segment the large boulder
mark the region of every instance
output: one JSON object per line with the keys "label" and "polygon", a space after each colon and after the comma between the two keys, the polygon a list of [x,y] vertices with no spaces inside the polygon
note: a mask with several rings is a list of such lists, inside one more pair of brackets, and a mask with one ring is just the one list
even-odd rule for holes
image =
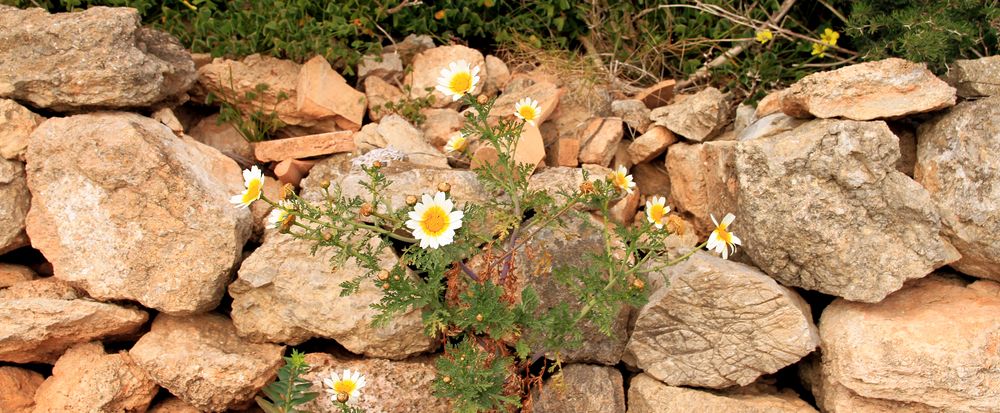
{"label": "large boulder", "polygon": [[321,393],[316,399],[302,406],[303,411],[324,412],[340,411],[335,407],[330,393],[326,392],[322,381],[336,371],[339,376],[345,368],[359,372],[365,376],[366,384],[360,391],[360,395],[357,399],[352,398],[350,404],[371,413],[447,413],[453,411],[448,400],[434,397],[432,387],[437,375],[434,359],[425,356],[398,361],[393,361],[377,358],[346,358],[323,353],[312,353],[306,355],[305,359],[310,368],[302,377],[312,383],[311,391]]}
{"label": "large boulder", "polygon": [[0,361],[23,363],[35,362],[52,363],[68,348],[76,344],[96,340],[126,336],[137,332],[147,321],[148,315],[141,310],[112,304],[95,302],[85,298],[76,290],[62,282],[51,278],[17,283],[7,289],[0,289]]}
{"label": "large boulder", "polygon": [[817,120],[773,137],[742,142],[737,146],[736,165],[739,185],[737,223],[746,252],[759,267],[783,284],[801,287],[857,301],[876,302],[901,287],[904,281],[925,276],[935,269],[958,259],[958,252],[940,235],[941,221],[927,190],[894,168],[899,154],[897,139],[883,122]]}
{"label": "large boulder", "polygon": [[794,363],[814,350],[820,340],[807,303],[793,291],[778,284],[767,275],[752,267],[699,252],[683,263],[669,268],[663,273],[651,273],[650,278],[665,277],[670,283],[652,294],[647,305],[640,310],[627,349],[626,359],[630,359],[646,373],[671,386],[691,386],[721,388],[752,383],[763,374],[769,374]]}
{"label": "large boulder", "polygon": [[98,108],[123,108],[146,107],[185,93],[195,81],[195,66],[190,54],[176,39],[162,32],[142,27],[138,11],[131,8],[93,7],[79,12],[50,14],[39,8],[21,10],[13,8],[0,8],[0,96],[28,102],[33,106],[60,111],[68,111]]}
{"label": "large boulder", "polygon": [[100,342],[92,342],[78,345],[68,350],[54,365],[52,374],[38,389],[35,395],[35,413],[53,413],[79,411],[102,412],[134,412],[146,410],[159,388],[141,368],[133,362],[128,353],[107,354]]}
{"label": "large boulder", "polygon": [[237,335],[236,329],[228,318],[214,313],[183,317],[160,314],[154,321],[150,331],[137,342],[130,351],[133,360],[147,372],[155,382],[186,402],[203,411],[220,412],[251,400],[260,389],[273,380],[282,363],[283,346],[251,343]]}
{"label": "large boulder", "polygon": [[217,307],[252,226],[249,210],[233,208],[228,199],[244,190],[239,166],[216,150],[189,139],[177,138],[167,127],[152,119],[129,113],[98,113],[46,120],[32,135],[28,150],[28,185],[32,193],[32,207],[27,216],[27,231],[34,247],[40,250],[53,265],[55,276],[80,286],[93,297],[102,300],[132,299],[159,311],[178,314],[204,312]]}
{"label": "large boulder", "polygon": [[823,350],[820,370],[821,386],[813,389],[821,409],[832,412],[930,411],[993,412],[1000,404],[1000,379],[998,341],[1000,334],[1000,283],[982,280],[969,284],[956,278],[932,276],[911,283],[876,304],[859,303],[838,299],[824,310],[820,323]]}
{"label": "large boulder", "polygon": [[31,196],[27,184],[24,163],[14,160],[8,160],[0,157],[0,216],[4,217],[0,224],[0,254],[25,246],[29,245],[29,240],[25,230],[25,222],[31,203]]}
{"label": "large boulder", "polygon": [[631,380],[628,396],[628,413],[685,413],[693,411],[728,413],[813,413],[817,411],[791,391],[775,392],[766,392],[752,387],[746,391],[736,391],[721,393],[682,387],[675,387],[663,384],[647,374],[641,374]]}
{"label": "large boulder", "polygon": [[625,413],[626,406],[622,375],[620,371],[612,367],[581,364],[572,364],[562,368],[557,379],[551,377],[533,396],[532,412],[539,413]]}
{"label": "large boulder", "polygon": [[0,411],[7,413],[31,413],[34,406],[34,395],[39,386],[44,382],[45,378],[40,374],[34,371],[17,367],[9,366],[0,366]]}
{"label": "large boulder", "polygon": [[963,257],[950,265],[955,269],[974,276],[1000,280],[1000,235],[995,231],[1000,225],[1000,210],[996,207],[1000,196],[1000,95],[976,101],[961,103],[947,113],[921,125],[918,138],[917,151],[918,160],[914,172],[915,179],[924,186],[939,209],[945,229],[944,233]]}
{"label": "large boulder", "polygon": [[924,64],[919,64],[896,58],[857,64],[830,71],[811,74],[798,81],[780,95],[781,111],[790,116],[828,118],[841,117],[854,120],[867,120],[897,118],[917,113],[930,112],[953,106],[956,100],[956,90],[932,74]]}

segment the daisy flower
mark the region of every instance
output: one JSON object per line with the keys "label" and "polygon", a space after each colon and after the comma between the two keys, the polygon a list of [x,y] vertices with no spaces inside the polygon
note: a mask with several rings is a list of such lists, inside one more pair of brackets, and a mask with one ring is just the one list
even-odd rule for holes
{"label": "daisy flower", "polygon": [[454,101],[459,100],[463,95],[473,93],[480,79],[478,75],[480,69],[478,66],[473,68],[464,59],[459,61],[450,63],[449,67],[441,70],[441,75],[438,79],[436,89],[445,95],[452,97]]}
{"label": "daisy flower", "polygon": [[657,229],[662,229],[666,218],[666,214],[670,211],[670,207],[665,205],[666,201],[665,197],[657,197],[655,196],[646,202],[645,209],[647,219],[650,223],[654,224]]}
{"label": "daisy flower", "polygon": [[292,203],[286,200],[283,200],[278,202],[277,206],[273,208],[267,218],[267,228],[277,228],[289,217],[289,212],[292,208]]}
{"label": "daisy flower", "polygon": [[430,248],[434,249],[454,242],[455,230],[462,226],[463,211],[453,211],[454,203],[445,197],[445,193],[440,191],[432,198],[429,194],[424,194],[421,201],[414,205],[414,210],[408,213],[410,218],[405,224],[410,229],[413,235],[420,243],[420,248]]}
{"label": "daisy flower", "polygon": [[619,188],[629,194],[633,192],[636,185],[633,181],[632,176],[627,173],[627,169],[622,165],[619,165],[618,168],[609,175],[611,182]]}
{"label": "daisy flower", "polygon": [[529,97],[526,97],[516,102],[514,115],[531,125],[535,127],[535,121],[541,114],[541,110],[537,101]]}
{"label": "daisy flower", "polygon": [[721,254],[722,259],[727,259],[730,254],[735,254],[737,245],[741,245],[741,240],[735,235],[728,231],[728,227],[735,219],[734,214],[728,213],[721,222],[716,221],[714,215],[710,215],[712,220],[716,227],[711,234],[707,243],[707,248]]}
{"label": "daisy flower", "polygon": [[468,143],[468,139],[461,133],[455,133],[449,139],[444,147],[446,153],[457,152],[461,152],[467,147]]}
{"label": "daisy flower", "polygon": [[773,34],[770,30],[766,29],[756,33],[756,40],[762,44],[764,44],[773,39]]}
{"label": "daisy flower", "polygon": [[345,369],[342,376],[338,376],[337,372],[332,372],[330,377],[323,379],[323,383],[328,393],[330,393],[333,400],[345,403],[352,398],[358,398],[360,389],[364,387],[366,383],[365,377],[358,371],[353,372],[349,369]]}
{"label": "daisy flower", "polygon": [[264,178],[261,170],[255,165],[249,169],[243,171],[245,189],[243,193],[231,197],[230,202],[239,207],[249,207],[249,205],[261,197],[264,182]]}

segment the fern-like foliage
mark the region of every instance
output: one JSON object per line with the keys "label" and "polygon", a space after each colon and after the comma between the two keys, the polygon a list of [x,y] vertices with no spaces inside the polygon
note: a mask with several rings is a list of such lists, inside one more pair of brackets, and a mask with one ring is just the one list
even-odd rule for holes
{"label": "fern-like foliage", "polygon": [[318,393],[308,391],[312,384],[300,376],[308,371],[309,367],[305,360],[305,354],[293,349],[291,357],[285,357],[285,365],[278,370],[278,379],[262,389],[266,399],[259,396],[255,398],[258,405],[265,413],[296,413],[303,412],[298,407],[316,398]]}

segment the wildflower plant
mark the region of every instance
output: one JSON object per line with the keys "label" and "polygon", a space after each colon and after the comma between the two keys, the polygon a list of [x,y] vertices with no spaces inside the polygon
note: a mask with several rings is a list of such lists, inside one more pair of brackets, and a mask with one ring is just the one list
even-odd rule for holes
{"label": "wildflower plant", "polygon": [[[378,311],[374,325],[384,325],[394,317],[414,309],[421,311],[426,334],[441,339],[446,349],[437,362],[438,378],[433,387],[437,396],[451,399],[458,412],[503,411],[520,406],[541,375],[539,359],[554,360],[549,371],[555,372],[561,364],[560,353],[581,344],[585,323],[610,336],[613,324],[623,306],[642,306],[646,301],[646,274],[684,260],[707,243],[679,257],[667,259],[666,239],[679,227],[665,215],[670,211],[662,197],[647,202],[647,218],[629,226],[612,220],[612,208],[636,189],[624,166],[605,177],[592,178],[584,170],[582,186],[557,191],[529,187],[528,179],[536,166],[518,163],[513,156],[524,127],[543,110],[534,99],[525,99],[505,112],[511,115],[498,119],[489,118],[496,100],[478,100],[469,93],[476,89],[478,70],[461,61],[443,70],[438,90],[470,107],[460,141],[450,142],[450,150],[462,151],[471,139],[496,151],[496,162],[479,164],[473,169],[484,190],[496,195],[483,202],[463,202],[452,197],[450,183],[441,182],[433,193],[408,194],[403,205],[394,205],[387,195],[390,182],[379,162],[360,166],[366,175],[366,196],[345,196],[338,185],[323,183],[320,202],[310,202],[287,190],[279,203],[261,196],[279,212],[272,213],[272,225],[296,237],[313,241],[316,248],[333,248],[335,267],[354,259],[367,273],[341,284],[343,296],[355,292],[362,283],[371,283],[384,293],[380,301],[371,306]],[[573,217],[592,217],[602,224],[593,226],[603,242],[601,248],[567,266],[548,267],[532,260],[526,246],[543,230],[564,226]],[[538,292],[531,287],[530,278],[549,273],[577,299],[544,309]],[[391,267],[383,267],[380,252],[393,247],[401,249],[401,258]],[[734,238],[716,237],[725,242]],[[733,221],[727,216],[725,226]]]}
{"label": "wildflower plant", "polygon": [[256,397],[257,405],[266,413],[296,413],[302,411],[298,407],[316,398],[318,393],[309,391],[311,383],[300,376],[308,371],[309,367],[305,359],[305,354],[294,349],[290,356],[285,358],[285,365],[279,369],[277,380],[264,387],[261,391],[267,398]]}

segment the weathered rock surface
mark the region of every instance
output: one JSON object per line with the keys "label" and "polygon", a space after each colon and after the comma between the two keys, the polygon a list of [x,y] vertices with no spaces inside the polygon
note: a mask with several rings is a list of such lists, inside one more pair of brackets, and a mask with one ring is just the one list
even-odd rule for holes
{"label": "weathered rock surface", "polygon": [[896,57],[878,61],[861,63],[826,72],[815,73],[801,79],[780,95],[780,105],[783,112],[790,116],[828,118],[841,117],[854,120],[866,120],[895,118],[917,113],[930,112],[953,106],[956,100],[955,90],[933,75],[924,64],[916,64]]}
{"label": "weathered rock surface", "polygon": [[225,155],[245,164],[252,164],[254,160],[254,149],[250,142],[248,142],[232,124],[224,122],[219,122],[217,114],[214,114],[199,121],[197,125],[188,132],[191,137],[200,142],[216,149]]}
{"label": "weathered rock surface", "polygon": [[403,63],[399,53],[395,52],[386,52],[379,55],[368,55],[364,56],[358,66],[357,75],[359,82],[366,80],[369,77],[378,77],[386,81],[396,81],[400,80],[404,72]]}
{"label": "weathered rock surface", "polygon": [[613,116],[621,118],[629,127],[638,133],[646,133],[652,122],[649,116],[651,111],[642,101],[634,99],[614,100],[611,105],[611,111]]}
{"label": "weathered rock surface", "polygon": [[457,111],[453,109],[429,109],[422,111],[426,118],[425,122],[420,127],[426,140],[433,146],[437,148],[444,147],[453,134],[461,130],[465,122],[465,117]]}
{"label": "weathered rock surface", "polygon": [[670,177],[665,167],[659,163],[655,164],[651,163],[642,163],[634,166],[631,171],[637,186],[638,191],[643,195],[649,196],[652,195],[668,197],[671,191]]}
{"label": "weathered rock surface", "polygon": [[147,372],[155,382],[186,402],[203,411],[220,412],[251,399],[261,388],[272,380],[282,363],[283,346],[251,343],[237,335],[236,329],[228,318],[215,314],[206,314],[182,317],[160,314],[154,321],[150,331],[139,340],[129,352],[133,360]]}
{"label": "weathered rock surface", "polygon": [[670,203],[679,211],[690,213],[695,225],[694,231],[703,234],[708,234],[716,227],[711,218],[713,214],[720,221],[724,215],[737,210],[737,194],[739,190],[735,166],[736,143],[729,141],[714,141],[700,144],[677,143],[671,146],[666,157],[666,166],[670,179]]}
{"label": "weathered rock surface", "polygon": [[341,75],[333,69],[325,57],[317,55],[305,63],[299,72],[296,90],[296,109],[299,113],[317,120],[324,119],[331,119],[342,128],[355,131],[360,129],[366,107],[365,94],[351,87]]}
{"label": "weathered rock surface", "polygon": [[503,94],[494,102],[493,109],[490,113],[490,117],[504,117],[512,120],[515,119],[515,111],[516,103],[525,98],[531,98],[537,101],[541,112],[535,121],[536,126],[540,125],[550,118],[559,106],[559,103],[565,93],[565,89],[559,87],[554,83],[543,81],[539,81],[529,86],[517,89]]}
{"label": "weathered rock surface", "polygon": [[45,119],[10,99],[0,99],[0,157],[12,160],[24,161],[24,154],[26,150],[30,133]]}
{"label": "weathered rock surface", "polygon": [[615,154],[618,144],[623,139],[623,121],[619,118],[593,118],[577,138],[580,143],[579,163],[594,164],[602,166],[609,166]]}
{"label": "weathered rock surface", "polygon": [[[763,374],[773,373],[812,352],[819,342],[808,304],[793,291],[778,284],[767,275],[752,267],[699,252],[683,263],[663,271],[670,283],[651,294],[647,305],[640,310],[627,350],[630,358],[648,374],[669,385],[720,388],[751,383]],[[661,277],[658,272],[649,277]]]}
{"label": "weathered rock surface", "polygon": [[152,119],[125,113],[99,113],[48,120],[34,132],[28,150],[28,181],[33,200],[27,219],[27,231],[33,243],[53,265],[56,277],[74,283],[98,299],[130,299],[167,313],[192,313],[208,311],[219,303],[231,272],[251,231],[252,222],[248,209],[234,209],[228,198],[243,191],[242,175],[236,163],[210,147],[174,136],[170,129]]}
{"label": "weathered rock surface", "polygon": [[588,365],[584,364],[571,364],[563,368],[561,380],[549,379],[534,397],[533,412],[544,413],[625,413],[625,398],[623,382],[621,372],[612,367]]}
{"label": "weathered rock surface", "polygon": [[112,304],[95,302],[84,298],[73,288],[60,281],[52,279],[40,279],[15,284],[5,289],[0,289],[0,360],[18,363],[43,362],[52,363],[68,348],[76,344],[104,338],[111,338],[136,333],[147,320],[147,314],[141,310]]}
{"label": "weathered rock surface", "polygon": [[494,96],[507,85],[511,78],[510,70],[504,61],[497,57],[492,55],[485,56],[485,67],[486,75],[484,79],[485,83],[484,88],[484,92],[489,96]]}
{"label": "weathered rock surface", "polygon": [[345,369],[359,371],[365,376],[366,384],[358,400],[352,399],[350,403],[370,413],[445,413],[453,412],[448,400],[432,397],[432,385],[437,375],[433,357],[420,357],[399,361],[393,361],[376,358],[358,359],[343,358],[323,353],[306,354],[306,361],[312,369],[302,377],[314,384],[310,391],[322,392],[320,396],[312,402],[303,405],[304,411],[331,412],[337,411],[332,402],[330,395],[323,390],[322,380],[329,377],[334,372],[340,373]]}
{"label": "weathered rock surface", "polygon": [[720,90],[710,87],[688,97],[682,101],[652,111],[650,116],[654,123],[665,127],[671,131],[687,139],[700,142],[708,140],[715,136],[728,121],[728,107],[725,101],[725,96]]}
{"label": "weathered rock surface", "polygon": [[139,12],[130,8],[92,7],[79,12],[50,14],[39,8],[21,10],[10,8],[0,9],[0,97],[30,102],[32,106],[62,111],[102,108],[122,108],[145,107],[186,92],[195,81],[195,67],[190,55],[178,41],[169,35],[149,28],[141,28]]}
{"label": "weathered rock surface", "polygon": [[995,55],[973,60],[957,59],[949,65],[949,71],[943,79],[957,89],[957,95],[965,98],[974,97],[1000,95],[1000,55]]}
{"label": "weathered rock surface", "polygon": [[945,114],[922,125],[919,130],[915,179],[924,186],[939,209],[947,238],[963,257],[950,265],[961,272],[979,277],[1000,280],[1000,234],[995,233],[1000,224],[1000,211],[997,204],[1000,199],[1000,95],[972,102],[964,102]]}
{"label": "weathered rock surface", "polygon": [[447,106],[453,102],[453,97],[447,97],[439,91],[435,90],[428,92],[424,89],[429,88],[434,89],[441,74],[441,70],[447,68],[450,63],[463,60],[469,64],[471,68],[479,67],[479,74],[480,80],[472,94],[477,95],[483,92],[484,81],[487,77],[485,59],[481,52],[462,45],[438,46],[437,47],[422,51],[414,57],[412,65],[413,71],[406,76],[405,83],[411,86],[411,90],[415,97],[423,97],[430,94],[435,98],[432,106],[438,108]]}
{"label": "weathered rock surface", "polygon": [[628,153],[633,164],[637,164],[649,161],[666,151],[668,146],[678,141],[677,138],[670,130],[660,126],[653,126],[645,133],[636,138],[628,147]]}
{"label": "weathered rock surface", "polygon": [[34,371],[11,366],[0,366],[0,411],[7,413],[30,413],[34,405],[34,396],[37,389],[45,380],[42,375]]}
{"label": "weathered rock surface", "polygon": [[637,94],[634,98],[643,102],[648,108],[653,109],[669,104],[672,100],[674,95],[674,88],[676,81],[672,79],[667,79],[649,87]]}
{"label": "weathered rock surface", "polygon": [[39,387],[35,396],[36,405],[34,413],[55,413],[79,411],[98,412],[132,412],[145,411],[158,391],[158,387],[142,369],[134,363],[128,353],[107,354],[99,341],[77,345],[68,350],[54,365],[52,375]]}
{"label": "weathered rock surface", "polygon": [[[995,411],[1000,402],[1000,370],[1000,351],[997,344],[1000,336],[1000,321],[996,316],[1000,310],[1000,284],[985,279],[968,285],[958,279],[932,276],[911,283],[876,304],[857,303],[839,299],[824,310],[820,323],[823,350],[821,371],[824,381],[821,391],[815,393],[823,411],[837,412],[856,411],[948,411],[981,412]],[[859,410],[853,406],[869,406]]]}
{"label": "weathered rock surface", "polygon": [[35,279],[36,275],[34,271],[27,267],[13,264],[0,263],[0,289],[9,287],[17,283],[24,281],[29,281]]}
{"label": "weathered rock surface", "polygon": [[876,302],[901,287],[904,281],[925,276],[937,268],[960,258],[953,247],[939,235],[942,223],[926,189],[894,169],[899,152],[897,139],[883,122],[817,120],[771,138],[743,142],[737,147],[736,164],[739,185],[737,223],[747,253],[760,268],[784,284],[815,290],[857,301]]}
{"label": "weathered rock surface", "polygon": [[400,102],[405,96],[399,88],[379,77],[372,76],[365,79],[364,83],[369,117],[372,122],[378,122],[382,117],[387,115],[392,112],[386,109],[386,104],[391,103],[395,104]]}
{"label": "weathered rock surface", "polygon": [[176,397],[169,397],[151,408],[147,413],[200,413],[202,411]]}
{"label": "weathered rock surface", "polygon": [[24,163],[19,161],[0,158],[0,215],[3,219],[0,223],[0,254],[25,246],[29,245],[29,240],[25,231],[26,219],[31,203],[31,195],[27,184]]}
{"label": "weathered rock surface", "polygon": [[254,146],[254,154],[257,160],[264,162],[297,159],[354,151],[356,148],[352,132],[348,131],[324,133],[258,142]]}
{"label": "weathered rock surface", "polygon": [[765,116],[753,122],[737,134],[736,140],[740,141],[744,141],[764,138],[792,130],[807,121],[791,117],[782,113],[773,113]]}
{"label": "weathered rock surface", "polygon": [[681,387],[668,386],[656,380],[647,374],[642,374],[632,379],[629,390],[628,413],[684,413],[694,411],[728,413],[815,413],[816,411],[793,392],[770,393],[740,392],[719,393]]}
{"label": "weathered rock surface", "polygon": [[[371,326],[372,320],[379,312],[369,307],[381,299],[383,292],[372,280],[363,280],[358,291],[346,297],[341,297],[341,283],[365,274],[366,270],[352,259],[331,270],[330,259],[337,253],[331,248],[321,248],[311,255],[313,242],[297,239],[287,234],[269,233],[263,244],[245,260],[239,272],[239,278],[228,288],[233,299],[232,312],[233,322],[241,335],[255,341],[279,342],[295,345],[313,337],[324,337],[336,340],[350,351],[372,357],[399,359],[430,350],[436,346],[436,340],[424,335],[420,310],[413,310],[394,318],[385,326],[377,329]],[[383,268],[392,268],[398,260],[391,250],[385,249],[378,257]]]}
{"label": "weathered rock surface", "polygon": [[425,140],[422,132],[411,124],[403,117],[395,114],[391,114],[383,118],[378,125],[377,132],[386,142],[387,146],[404,153],[409,161],[418,165],[439,168],[448,168],[447,158],[444,154]]}

